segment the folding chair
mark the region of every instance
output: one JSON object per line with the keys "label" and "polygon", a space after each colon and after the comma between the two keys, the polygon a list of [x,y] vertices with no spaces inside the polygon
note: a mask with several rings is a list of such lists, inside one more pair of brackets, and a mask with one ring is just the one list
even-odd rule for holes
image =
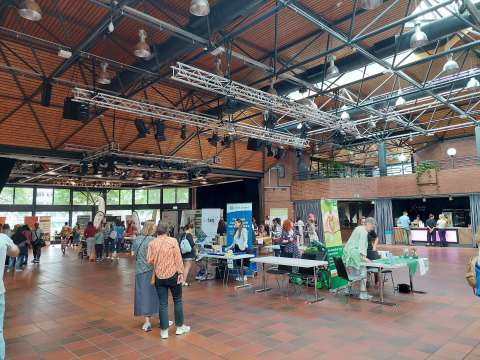
{"label": "folding chair", "polygon": [[[339,257],[333,257],[333,260],[335,264],[337,272],[337,275],[348,282],[347,286],[351,289],[352,289],[352,285],[355,286],[354,284],[359,281],[363,281],[366,287],[366,276],[364,276],[356,274],[348,274],[345,267],[343,260]],[[337,287],[335,298],[337,298],[339,288]],[[350,291],[347,297],[347,305],[349,300],[349,299],[351,291]],[[369,302],[369,297],[368,300]]]}

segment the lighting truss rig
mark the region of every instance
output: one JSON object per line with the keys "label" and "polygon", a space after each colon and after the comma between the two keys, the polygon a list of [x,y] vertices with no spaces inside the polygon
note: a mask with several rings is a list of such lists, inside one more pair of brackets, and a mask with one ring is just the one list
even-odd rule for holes
{"label": "lighting truss rig", "polygon": [[219,164],[221,161],[221,157],[216,156],[213,158],[201,160],[197,159],[187,159],[178,157],[162,155],[140,153],[123,151],[120,150],[120,144],[113,141],[108,144],[98,148],[66,143],[63,148],[66,150],[83,152],[84,160],[89,161],[95,160],[104,157],[104,156],[115,155],[119,157],[130,159],[137,159],[154,162],[180,164],[184,165],[184,169],[208,166],[214,164]]}
{"label": "lighting truss rig", "polygon": [[194,67],[179,62],[174,66],[172,66],[173,72],[172,79],[192,86],[197,88],[201,88],[219,94],[233,96],[238,100],[284,115],[295,118],[300,121],[305,121],[323,126],[332,127],[356,135],[359,133],[354,124],[350,121],[344,121],[332,114],[329,114],[315,108],[291,101],[255,88],[247,86],[242,84]]}
{"label": "lighting truss rig", "polygon": [[232,124],[225,120],[198,114],[184,112],[164,107],[147,101],[143,102],[131,100],[99,92],[95,92],[79,88],[74,88],[74,100],[79,102],[86,103],[100,107],[121,111],[141,116],[150,117],[207,129],[228,134],[232,134],[232,132],[238,136],[251,137],[276,143],[288,145],[303,149],[309,146],[309,141],[298,137],[273,131],[269,131],[262,128],[238,123]]}

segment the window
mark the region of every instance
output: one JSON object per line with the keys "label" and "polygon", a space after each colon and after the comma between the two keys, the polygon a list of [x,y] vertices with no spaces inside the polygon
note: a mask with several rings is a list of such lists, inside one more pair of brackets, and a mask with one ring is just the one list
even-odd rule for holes
{"label": "window", "polygon": [[4,187],[0,194],[0,204],[5,205],[13,205],[14,189],[13,187]]}
{"label": "window", "polygon": [[149,190],[148,191],[148,204],[160,204],[160,189],[151,189]]}
{"label": "window", "polygon": [[148,190],[135,190],[135,204],[138,204],[143,205],[148,203]]}
{"label": "window", "polygon": [[54,205],[69,205],[70,203],[70,190],[68,189],[55,189],[54,192]]}
{"label": "window", "polygon": [[14,203],[16,205],[32,205],[33,203],[33,188],[16,188],[15,190]]}
{"label": "window", "polygon": [[119,190],[110,190],[107,194],[107,205],[119,205]]}
{"label": "window", "polygon": [[95,205],[97,202],[97,198],[98,196],[102,196],[102,192],[98,192],[99,191],[95,192],[88,192],[88,194],[87,201],[88,205]]}
{"label": "window", "polygon": [[177,203],[189,203],[189,189],[187,188],[183,188],[181,189],[177,189],[177,193],[176,200]]}
{"label": "window", "polygon": [[64,226],[65,222],[69,222],[69,212],[36,212],[36,216],[50,216],[51,218],[51,226],[50,233],[53,235],[55,232],[60,233],[62,227]]}
{"label": "window", "polygon": [[83,193],[78,191],[74,191],[73,194],[73,205],[87,205],[87,198]]}
{"label": "window", "polygon": [[[152,220],[153,211],[155,211],[152,209],[146,209],[142,210],[136,210],[137,214],[138,212],[139,218],[141,223],[146,221],[148,220]],[[160,218],[160,210],[157,210],[156,220],[158,221]]]}
{"label": "window", "polygon": [[163,189],[163,203],[166,204],[174,204],[176,201],[176,189]]}
{"label": "window", "polygon": [[2,217],[6,217],[6,223],[10,225],[11,230],[13,230],[14,226],[17,224],[24,224],[25,222],[24,218],[27,216],[32,216],[32,212],[0,212],[0,216]]}
{"label": "window", "polygon": [[53,203],[53,189],[51,189],[37,188],[37,192],[36,203],[38,205],[52,205]]}
{"label": "window", "polygon": [[131,205],[132,203],[132,199],[133,191],[131,190],[120,190],[120,205]]}

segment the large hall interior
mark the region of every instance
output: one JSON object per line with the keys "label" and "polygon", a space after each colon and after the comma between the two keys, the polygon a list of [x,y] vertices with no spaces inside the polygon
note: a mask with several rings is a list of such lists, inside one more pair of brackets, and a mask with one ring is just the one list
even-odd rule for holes
{"label": "large hall interior", "polygon": [[42,360],[302,359],[480,360],[480,266],[478,262],[480,237],[480,0],[0,0],[0,258],[5,258],[0,289],[0,360]]}

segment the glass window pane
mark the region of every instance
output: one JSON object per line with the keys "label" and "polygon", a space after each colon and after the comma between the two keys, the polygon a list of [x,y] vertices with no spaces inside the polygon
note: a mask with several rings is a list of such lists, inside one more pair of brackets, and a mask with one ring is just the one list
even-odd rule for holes
{"label": "glass window pane", "polygon": [[[153,209],[144,209],[142,210],[134,210],[137,212],[141,223],[143,223],[148,220],[150,220],[152,219]],[[157,215],[158,213],[159,215],[159,211],[157,209]],[[158,215],[157,216],[158,219]]]}
{"label": "glass window pane", "polygon": [[176,202],[175,195],[175,189],[163,189],[163,203],[166,204],[172,204]]}
{"label": "glass window pane", "polygon": [[107,194],[107,205],[119,205],[119,190],[110,190]]}
{"label": "glass window pane", "polygon": [[0,212],[0,216],[2,217],[6,217],[6,223],[10,225],[11,230],[13,230],[14,226],[18,224],[23,224],[25,223],[24,218],[27,216],[32,216],[32,212]]}
{"label": "glass window pane", "polygon": [[65,222],[69,222],[69,212],[36,212],[36,216],[50,216],[51,218],[51,226],[50,233],[51,235],[55,234],[55,232],[59,233],[61,232],[61,228],[64,226]]}
{"label": "glass window pane", "polygon": [[53,189],[51,189],[37,188],[36,204],[39,205],[52,205],[53,203]]}
{"label": "glass window pane", "polygon": [[189,203],[189,189],[187,188],[183,188],[181,189],[177,189],[177,203]]}
{"label": "glass window pane", "polygon": [[69,205],[70,203],[70,190],[68,189],[55,189],[54,192],[54,205]]}
{"label": "glass window pane", "polygon": [[120,205],[131,205],[132,203],[132,199],[133,191],[131,190],[120,190]]}
{"label": "glass window pane", "polygon": [[147,198],[148,190],[135,190],[135,204],[147,204]]}
{"label": "glass window pane", "polygon": [[90,192],[88,193],[88,197],[87,199],[88,205],[94,205],[97,201],[97,197],[100,195],[102,195],[102,192],[98,191],[94,191],[96,192]]}
{"label": "glass window pane", "polygon": [[87,199],[85,195],[81,192],[77,191],[74,191],[73,196],[73,205],[87,205]]}
{"label": "glass window pane", "polygon": [[17,188],[15,189],[15,193],[14,204],[17,205],[32,205],[33,203],[33,188]]}
{"label": "glass window pane", "polygon": [[5,205],[13,205],[13,200],[14,188],[12,187],[4,187],[0,194],[0,204]]}
{"label": "glass window pane", "polygon": [[148,204],[160,204],[160,189],[151,189],[149,190],[148,191]]}

